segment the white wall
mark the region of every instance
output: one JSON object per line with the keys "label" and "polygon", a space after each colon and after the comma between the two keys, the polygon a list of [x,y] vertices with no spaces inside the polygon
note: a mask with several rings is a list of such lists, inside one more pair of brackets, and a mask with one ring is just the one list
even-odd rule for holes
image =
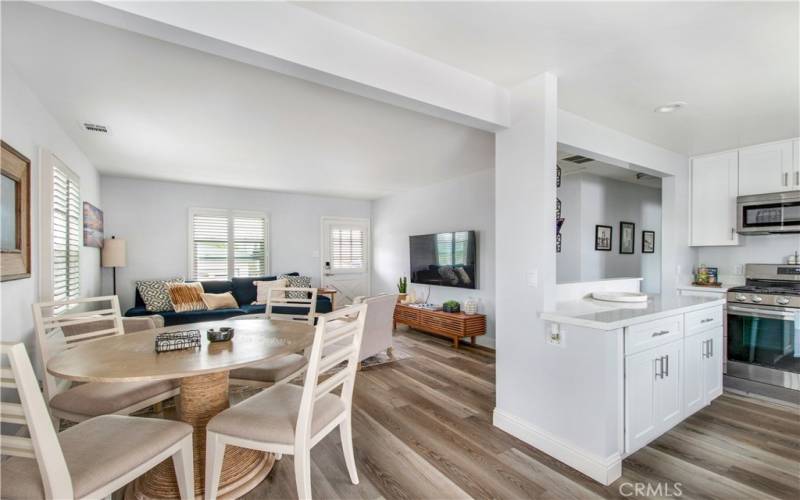
{"label": "white wall", "polygon": [[663,241],[661,260],[661,292],[665,294],[675,293],[677,285],[686,283],[696,260],[696,251],[688,245],[689,195],[689,161],[686,156],[664,149],[566,111],[558,110],[558,142],[590,155],[594,158],[614,164],[635,164],[638,170],[662,176],[662,221],[661,238],[656,239]]}
{"label": "white wall", "polygon": [[[585,173],[563,176],[558,193],[562,203],[562,213],[566,219],[562,229],[562,253],[557,254],[558,282],[563,283],[571,281],[594,281],[607,278],[642,277],[643,292],[659,293],[661,284],[660,274],[661,242],[661,190]],[[620,221],[633,222],[635,226],[634,254],[619,254]],[[597,224],[613,226],[612,251],[595,251],[595,228]],[[641,249],[642,230],[656,231],[656,253],[642,254]]]}
{"label": "white wall", "polygon": [[[440,303],[450,299],[462,302],[470,296],[480,299],[479,312],[487,314],[487,336],[477,338],[480,344],[494,347],[495,272],[494,233],[494,169],[483,171],[377,200],[372,204],[373,226],[373,292],[397,292],[396,285],[399,276],[409,276],[409,236],[414,235],[461,230],[476,230],[478,242],[478,290],[473,290],[435,286],[430,287],[430,302]],[[424,298],[429,287],[409,284],[409,290]]]}
{"label": "white wall", "polygon": [[[41,199],[38,186],[40,177],[39,149],[43,147],[59,158],[80,177],[82,199],[102,208],[98,173],[94,167],[60,127],[13,68],[4,59],[2,67],[2,112],[0,116],[3,140],[31,160],[31,244],[32,278],[0,283],[1,329],[3,341],[25,341],[29,348],[29,354],[33,355],[33,326],[31,304],[40,301],[39,281],[40,277],[39,253],[40,229],[39,219]],[[81,247],[81,296],[95,296],[100,294],[100,263],[99,248]]]}
{"label": "white wall", "polygon": [[713,267],[718,267],[720,275],[736,275],[742,273],[744,264],[751,263],[785,263],[788,256],[800,250],[800,234],[780,234],[776,235],[739,235],[740,246],[727,247],[698,247],[697,264],[703,264]]}
{"label": "white wall", "polygon": [[[271,274],[296,271],[313,278],[313,283],[318,285],[320,280],[321,216],[332,216],[370,218],[370,202],[358,200],[180,183],[102,176],[101,181],[104,197],[105,228],[107,237],[113,234],[127,240],[128,266],[117,270],[117,287],[123,309],[131,307],[134,300],[135,280],[186,276],[188,271],[188,213],[190,208],[219,208],[262,211],[268,214],[270,221]],[[104,291],[111,292],[111,272],[107,269],[104,275]],[[309,182],[325,182],[320,178]]]}

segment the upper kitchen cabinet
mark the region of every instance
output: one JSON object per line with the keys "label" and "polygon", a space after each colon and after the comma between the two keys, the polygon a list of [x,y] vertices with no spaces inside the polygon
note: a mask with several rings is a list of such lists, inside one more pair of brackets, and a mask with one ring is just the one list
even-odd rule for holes
{"label": "upper kitchen cabinet", "polygon": [[739,242],[736,230],[736,199],[740,188],[738,154],[734,151],[719,154],[693,158],[691,166],[691,197],[690,246],[724,246],[737,245]]}
{"label": "upper kitchen cabinet", "polygon": [[796,152],[796,141],[788,140],[739,149],[739,195],[751,195],[794,190],[800,189],[800,171],[797,167]]}

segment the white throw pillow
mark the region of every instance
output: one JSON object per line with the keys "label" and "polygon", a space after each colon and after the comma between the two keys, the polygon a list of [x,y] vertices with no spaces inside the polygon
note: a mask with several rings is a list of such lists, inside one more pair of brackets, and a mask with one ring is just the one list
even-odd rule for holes
{"label": "white throw pillow", "polygon": [[252,304],[267,304],[270,291],[273,288],[287,288],[287,280],[285,279],[280,279],[268,281],[254,281],[253,283],[257,289],[257,296],[256,301]]}

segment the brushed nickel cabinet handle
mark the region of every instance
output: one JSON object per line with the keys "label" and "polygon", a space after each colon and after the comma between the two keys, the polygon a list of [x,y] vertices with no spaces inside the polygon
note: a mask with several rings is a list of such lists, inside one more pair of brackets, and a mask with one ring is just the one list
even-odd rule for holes
{"label": "brushed nickel cabinet handle", "polygon": [[713,320],[713,318],[705,318],[700,321],[700,323],[705,323],[712,322]]}
{"label": "brushed nickel cabinet handle", "polygon": [[798,186],[800,186],[800,170],[799,170],[795,172],[795,184]]}
{"label": "brushed nickel cabinet handle", "polygon": [[669,376],[669,355],[666,355],[665,357],[666,361],[666,365],[665,374],[668,378]]}
{"label": "brushed nickel cabinet handle", "polygon": [[709,353],[708,357],[711,358],[714,356],[714,346],[713,339],[709,339],[708,341],[709,345]]}
{"label": "brushed nickel cabinet handle", "polygon": [[667,334],[670,332],[667,330],[660,330],[662,331],[654,332],[651,336],[651,337],[655,337]]}
{"label": "brushed nickel cabinet handle", "polygon": [[788,172],[784,172],[783,177],[783,186],[788,186]]}

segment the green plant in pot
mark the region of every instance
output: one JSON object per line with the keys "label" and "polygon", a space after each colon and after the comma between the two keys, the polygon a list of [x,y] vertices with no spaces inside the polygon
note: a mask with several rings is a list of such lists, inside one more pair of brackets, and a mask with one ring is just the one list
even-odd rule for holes
{"label": "green plant in pot", "polygon": [[401,277],[398,281],[397,285],[398,291],[401,294],[406,294],[407,292],[407,277]]}
{"label": "green plant in pot", "polygon": [[442,308],[443,312],[456,313],[460,312],[460,303],[454,300],[450,300],[443,303]]}

